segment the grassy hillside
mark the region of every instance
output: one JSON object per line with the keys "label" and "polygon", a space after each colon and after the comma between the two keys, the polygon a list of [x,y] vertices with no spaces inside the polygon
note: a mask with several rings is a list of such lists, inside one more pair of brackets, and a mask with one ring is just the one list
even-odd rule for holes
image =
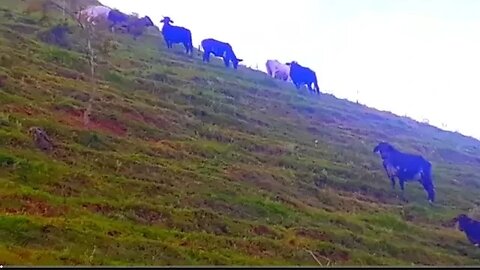
{"label": "grassy hillside", "polygon": [[[471,211],[479,203],[480,143],[472,139],[326,95],[316,96],[243,67],[236,71],[224,69],[219,60],[205,66],[197,55],[192,59],[184,55],[181,47],[168,51],[158,34],[152,33],[135,42],[128,36],[101,32],[94,45],[97,49],[96,88],[90,83],[88,62],[80,28],[73,27],[70,50],[46,43],[39,37],[57,21],[41,19],[39,12],[23,13],[29,1],[3,0],[0,21],[0,264],[37,265],[317,265],[314,256],[324,265],[432,265],[471,265],[480,263],[480,251],[469,244],[464,235],[456,230],[450,221],[458,213]],[[398,198],[372,149],[379,140],[388,140],[403,150],[420,153],[433,162],[438,202],[430,207],[419,184],[406,184],[407,203]],[[57,146],[51,154],[36,148],[27,130],[34,125],[46,130]],[[83,125],[83,113],[90,101],[92,105],[90,126]],[[116,49],[100,49],[102,44],[118,44]]]}

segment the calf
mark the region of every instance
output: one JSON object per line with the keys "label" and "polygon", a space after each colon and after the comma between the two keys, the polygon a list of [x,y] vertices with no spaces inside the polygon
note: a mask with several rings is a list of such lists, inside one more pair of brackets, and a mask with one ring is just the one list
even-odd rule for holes
{"label": "calf", "polygon": [[458,222],[459,226],[459,230],[465,233],[466,236],[470,243],[477,247],[480,247],[480,222],[473,219],[464,214],[461,214],[455,218],[454,219],[455,222]]}
{"label": "calf", "polygon": [[201,44],[204,50],[203,59],[204,62],[209,62],[211,53],[218,57],[222,57],[225,65],[228,69],[230,61],[234,67],[232,68],[237,69],[239,61],[240,63],[244,59],[238,59],[235,54],[230,44],[210,38],[202,41]]}
{"label": "calf", "polygon": [[[383,160],[383,166],[392,184],[392,189],[395,189],[395,178],[396,176],[399,180],[400,187],[402,191],[402,197],[404,190],[404,183],[413,180],[418,180],[422,185],[424,189],[427,193],[429,202],[433,203],[435,199],[435,188],[433,182],[431,171],[431,163],[421,156],[407,153],[403,153],[397,150],[391,145],[382,141],[373,150],[374,153],[380,153],[381,157]],[[419,179],[415,179],[418,177],[419,175]]]}
{"label": "calf", "polygon": [[271,77],[279,79],[286,81],[291,81],[290,74],[290,66],[283,64],[276,60],[267,60],[266,65],[267,72]]}
{"label": "calf", "polygon": [[[288,66],[290,66],[290,76],[297,89],[301,89],[300,88],[301,85],[306,84],[309,90],[315,92],[319,94],[320,92],[318,85],[316,74],[314,71],[309,68],[301,66],[295,61],[290,62],[292,63],[287,63]],[[313,87],[312,89],[312,85],[313,83]]]}
{"label": "calf", "polygon": [[186,50],[186,54],[193,55],[193,50],[192,35],[190,30],[186,28],[182,27],[176,26],[171,25],[171,23],[175,23],[168,17],[164,17],[160,22],[164,24],[162,30],[162,32],[167,48],[172,48],[174,44],[179,43],[183,44]]}

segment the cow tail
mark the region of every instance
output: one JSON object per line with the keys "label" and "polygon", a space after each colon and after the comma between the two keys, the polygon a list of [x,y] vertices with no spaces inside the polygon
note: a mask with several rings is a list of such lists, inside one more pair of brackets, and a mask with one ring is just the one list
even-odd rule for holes
{"label": "cow tail", "polygon": [[423,169],[422,179],[422,183],[426,192],[427,192],[429,201],[434,203],[435,199],[435,187],[433,183],[432,171],[432,167],[430,163],[426,162]]}

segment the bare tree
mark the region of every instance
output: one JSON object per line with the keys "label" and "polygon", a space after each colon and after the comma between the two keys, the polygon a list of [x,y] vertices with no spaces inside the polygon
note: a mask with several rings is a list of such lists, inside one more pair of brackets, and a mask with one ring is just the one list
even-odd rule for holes
{"label": "bare tree", "polygon": [[[84,21],[81,16],[75,16],[84,8],[79,1],[72,0],[70,3],[70,9],[76,12],[72,12],[66,9],[65,0],[63,0],[63,5],[60,5],[53,0],[45,1],[46,5],[50,5],[60,9],[64,15],[67,14],[75,21],[76,21],[81,28],[86,40],[87,48],[86,52],[90,68],[90,82],[92,86],[93,92],[94,94],[97,89],[97,85],[95,81],[95,53],[92,45],[92,41],[95,37],[95,32],[94,25],[90,23]],[[89,127],[92,108],[93,96],[91,93],[85,110],[83,116],[83,120],[84,126]]]}

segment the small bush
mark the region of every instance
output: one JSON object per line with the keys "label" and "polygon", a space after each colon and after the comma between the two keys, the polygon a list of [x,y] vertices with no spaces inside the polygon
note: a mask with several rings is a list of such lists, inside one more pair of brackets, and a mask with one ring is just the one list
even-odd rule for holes
{"label": "small bush", "polygon": [[76,141],[80,144],[93,149],[100,150],[105,150],[109,149],[107,144],[104,140],[99,134],[92,132],[81,132],[77,137]]}
{"label": "small bush", "polygon": [[15,164],[15,159],[13,157],[2,154],[0,154],[0,167],[6,168],[4,167],[9,167]]}
{"label": "small bush", "polygon": [[70,28],[67,24],[59,24],[45,31],[38,34],[39,39],[46,43],[64,48],[70,48],[70,42],[68,38],[68,34],[71,34],[72,32]]}

